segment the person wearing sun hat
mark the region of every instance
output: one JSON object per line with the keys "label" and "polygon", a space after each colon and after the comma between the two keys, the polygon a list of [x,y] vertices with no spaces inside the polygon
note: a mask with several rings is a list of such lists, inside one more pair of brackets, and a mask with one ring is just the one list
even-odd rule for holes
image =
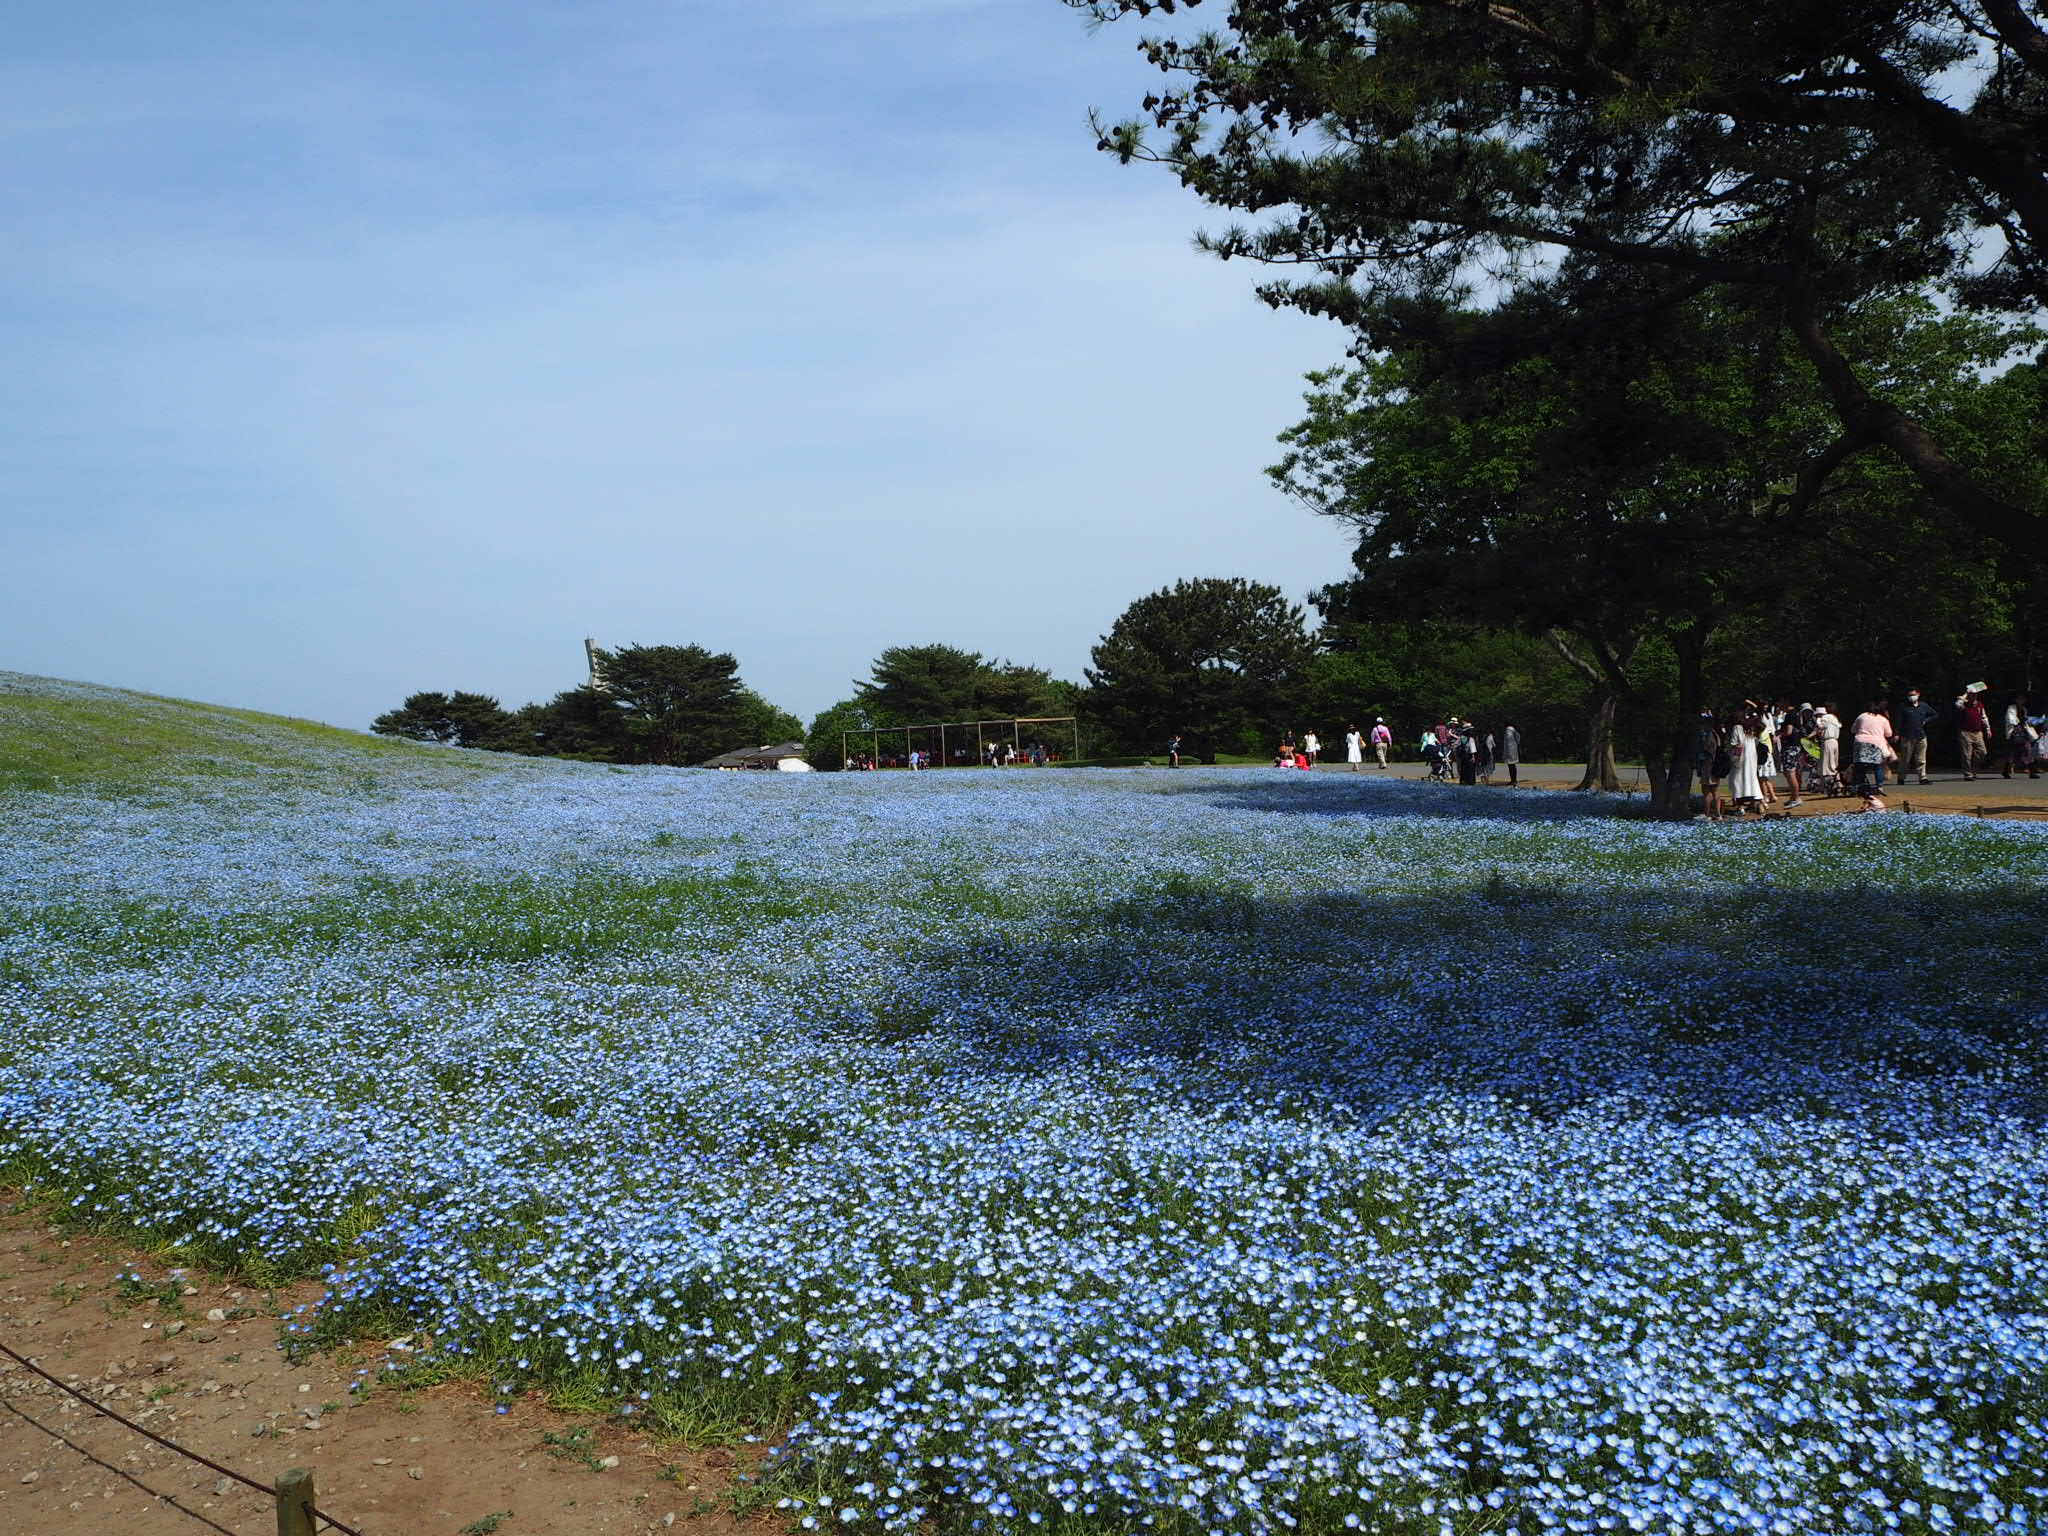
{"label": "person wearing sun hat", "polygon": [[1468,721],[1454,718],[1452,722],[1455,732],[1453,751],[1457,769],[1458,782],[1465,786],[1473,786],[1477,783],[1478,747],[1475,727]]}
{"label": "person wearing sun hat", "polygon": [[1374,724],[1370,736],[1378,767],[1382,769],[1387,768],[1389,755],[1393,739],[1392,732],[1382,717],[1375,717]]}
{"label": "person wearing sun hat", "polygon": [[1967,685],[1963,694],[1957,701],[1957,724],[1959,751],[1964,780],[1974,780],[1985,763],[1988,753],[1989,719],[1982,696],[1986,690],[1983,684]]}
{"label": "person wearing sun hat", "polygon": [[1821,747],[1820,774],[1825,781],[1839,778],[1840,760],[1840,740],[1843,724],[1830,701],[1824,701],[1814,715],[1814,730]]}

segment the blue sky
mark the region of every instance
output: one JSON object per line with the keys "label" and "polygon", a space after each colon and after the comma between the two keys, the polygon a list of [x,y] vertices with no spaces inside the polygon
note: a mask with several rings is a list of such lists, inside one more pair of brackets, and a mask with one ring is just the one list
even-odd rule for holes
{"label": "blue sky", "polygon": [[1259,473],[1300,408],[1301,373],[1341,357],[1337,328],[1258,304],[1251,269],[1195,254],[1189,235],[1214,217],[1157,170],[1119,167],[1092,149],[1087,109],[1125,116],[1152,82],[1124,26],[1091,33],[1056,0],[769,0],[765,3],[194,3],[21,10],[0,63],[0,309],[10,363],[0,378],[0,666],[360,725],[416,688],[476,688],[516,705],[581,681],[580,642],[696,642],[736,653],[748,682],[805,718],[844,695],[883,646],[939,640],[1079,676],[1090,646],[1131,599],[1182,576],[1248,575],[1300,595],[1346,569],[1344,532],[1280,498]]}

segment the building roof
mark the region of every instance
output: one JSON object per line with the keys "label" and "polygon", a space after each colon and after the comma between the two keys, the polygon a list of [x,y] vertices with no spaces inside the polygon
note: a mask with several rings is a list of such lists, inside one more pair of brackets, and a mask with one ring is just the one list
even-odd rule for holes
{"label": "building roof", "polygon": [[699,767],[717,769],[759,767],[772,767],[786,758],[801,758],[804,754],[804,744],[797,740],[775,745],[767,745],[735,749],[701,763]]}

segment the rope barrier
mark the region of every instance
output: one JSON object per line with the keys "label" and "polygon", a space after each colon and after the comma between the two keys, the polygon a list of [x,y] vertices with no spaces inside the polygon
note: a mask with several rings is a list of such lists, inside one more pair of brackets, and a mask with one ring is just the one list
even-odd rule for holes
{"label": "rope barrier", "polygon": [[165,1504],[197,1521],[223,1536],[238,1536],[235,1532],[183,1504],[173,1495],[157,1491],[123,1468],[97,1457],[87,1448],[70,1439],[63,1431],[35,1419],[11,1402],[0,1400],[0,1406],[26,1423],[42,1431],[85,1458],[88,1462],[120,1477],[159,1503]]}
{"label": "rope barrier", "polygon": [[[4,1343],[0,1343],[0,1352],[41,1378],[100,1414],[112,1419],[152,1442],[268,1497],[274,1497],[276,1490],[243,1474],[168,1440],[77,1390],[42,1368]],[[361,1532],[314,1508],[311,1515],[345,1536],[362,1536]]]}

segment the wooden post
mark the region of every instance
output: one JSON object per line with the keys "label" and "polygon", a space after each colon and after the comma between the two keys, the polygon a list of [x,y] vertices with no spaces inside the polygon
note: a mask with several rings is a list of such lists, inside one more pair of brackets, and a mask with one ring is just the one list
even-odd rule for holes
{"label": "wooden post", "polygon": [[277,1536],[315,1536],[315,1525],[312,1513],[315,1501],[314,1474],[311,1468],[290,1468],[278,1478],[276,1484]]}

